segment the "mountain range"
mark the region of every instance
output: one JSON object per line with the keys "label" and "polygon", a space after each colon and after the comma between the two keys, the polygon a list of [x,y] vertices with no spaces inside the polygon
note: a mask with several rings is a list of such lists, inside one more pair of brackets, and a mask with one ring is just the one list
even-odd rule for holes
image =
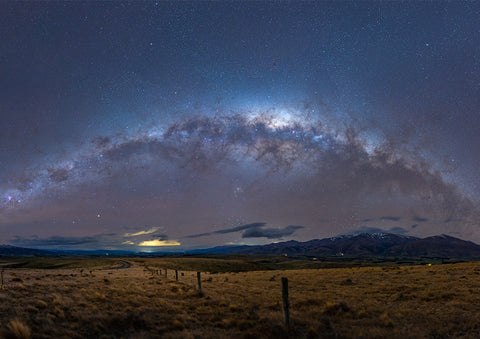
{"label": "mountain range", "polygon": [[345,235],[322,239],[315,239],[303,242],[293,240],[289,241],[253,246],[244,245],[238,246],[221,246],[175,253],[167,253],[163,252],[149,253],[121,251],[106,251],[102,250],[92,251],[61,251],[33,249],[0,244],[0,256],[17,256],[32,255],[39,256],[62,255],[114,255],[118,256],[147,255],[178,255],[185,254],[189,255],[214,254],[271,255],[281,255],[291,257],[343,257],[347,258],[364,257],[392,257],[417,258],[421,257],[454,258],[480,258],[480,245],[446,235],[433,236],[425,238],[420,238],[390,233],[376,232],[378,233],[365,233]]}
{"label": "mountain range", "polygon": [[54,255],[55,253],[50,251],[37,249],[26,248],[8,245],[0,245],[0,255],[3,256],[43,256]]}
{"label": "mountain range", "polygon": [[289,241],[256,246],[225,246],[196,251],[198,254],[205,253],[239,254],[284,255],[298,257],[320,257],[324,256],[367,257],[431,257],[454,258],[480,258],[480,245],[467,241],[445,235],[433,236],[425,238],[420,238],[395,234],[378,232],[380,233],[364,233],[340,236],[322,239],[315,239],[305,242]]}

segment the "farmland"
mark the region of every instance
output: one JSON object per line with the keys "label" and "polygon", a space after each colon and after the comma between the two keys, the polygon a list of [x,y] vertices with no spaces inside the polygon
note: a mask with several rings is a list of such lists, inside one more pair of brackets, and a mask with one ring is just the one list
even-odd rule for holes
{"label": "farmland", "polygon": [[[238,258],[98,258],[31,258],[3,259],[3,285],[0,291],[0,337],[5,338],[279,338],[441,338],[449,337],[476,338],[480,336],[480,262],[431,265],[386,265],[327,268],[290,269],[286,270],[274,269],[289,266],[281,260],[276,265]],[[288,277],[290,301],[290,328],[285,328],[282,311],[281,277]],[[196,271],[201,271],[202,295],[198,291]],[[175,269],[178,274],[178,282],[175,277]]]}

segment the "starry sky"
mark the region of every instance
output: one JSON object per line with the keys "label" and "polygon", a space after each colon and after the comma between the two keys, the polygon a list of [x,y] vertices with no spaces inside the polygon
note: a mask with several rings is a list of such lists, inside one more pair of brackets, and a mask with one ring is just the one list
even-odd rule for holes
{"label": "starry sky", "polygon": [[0,243],[47,249],[113,249],[155,251],[173,251],[230,244],[261,244],[287,240],[307,240],[355,232],[379,230],[414,236],[446,234],[480,243],[480,2],[188,2],[0,1]]}

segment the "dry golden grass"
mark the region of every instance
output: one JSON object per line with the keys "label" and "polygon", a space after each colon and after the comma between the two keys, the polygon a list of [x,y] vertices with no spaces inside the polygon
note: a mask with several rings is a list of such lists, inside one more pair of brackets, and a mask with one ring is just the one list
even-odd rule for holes
{"label": "dry golden grass", "polygon": [[[149,258],[145,259],[124,259],[133,265],[124,269],[113,268],[124,266],[119,261],[74,268],[50,269],[6,269],[4,273],[5,284],[0,293],[0,338],[278,338],[480,338],[480,263],[466,263],[424,266],[401,266],[275,271],[257,271],[237,273],[202,273],[203,298],[198,295],[196,271],[179,271],[179,282],[175,281],[175,273],[172,267],[190,267],[192,258],[171,260]],[[287,330],[283,325],[280,278],[284,276],[289,278],[291,328]],[[163,275],[168,267],[168,276]]]}
{"label": "dry golden grass", "polygon": [[31,336],[31,332],[28,326],[27,326],[17,319],[12,319],[7,325],[7,331],[6,336],[8,337],[22,339],[29,339]]}

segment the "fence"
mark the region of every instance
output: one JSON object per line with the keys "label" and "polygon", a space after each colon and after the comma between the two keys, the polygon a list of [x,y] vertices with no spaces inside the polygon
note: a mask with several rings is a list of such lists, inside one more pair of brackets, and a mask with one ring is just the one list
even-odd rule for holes
{"label": "fence", "polygon": [[[281,281],[282,301],[283,317],[285,325],[288,329],[290,326],[290,314],[288,286],[288,278],[282,276]],[[202,283],[201,272],[196,272],[197,282],[197,286],[198,292],[200,296],[204,296],[204,293],[202,289]],[[161,276],[162,274],[162,270],[151,269],[148,265],[144,267],[151,273],[153,277],[156,273],[156,275]],[[175,269],[175,281],[179,281],[178,271],[179,270]],[[167,269],[164,269],[165,277],[168,278]],[[184,272],[181,272],[181,276],[184,276]]]}
{"label": "fence", "polygon": [[[187,280],[191,282],[196,280],[196,284],[199,296],[204,296],[204,291],[202,288],[202,273],[198,271],[184,271],[179,274],[179,270],[175,269],[176,270],[170,270],[170,272],[174,272],[173,275],[175,281],[179,281],[179,276],[185,277],[184,281]],[[281,277],[281,286],[283,310],[283,317],[285,325],[288,329],[290,326],[290,315],[289,302],[288,283],[288,279],[285,277]],[[152,277],[156,276],[161,277],[170,278],[168,269],[152,268],[146,265],[144,270],[150,273]],[[1,288],[4,289],[4,266],[0,270],[0,278]],[[80,271],[80,276],[83,277],[83,268]],[[211,277],[205,281],[212,281]],[[92,275],[92,270],[90,270],[90,275]],[[15,282],[14,278],[11,280]],[[122,267],[123,268],[129,268],[127,267]],[[187,276],[184,274],[187,273]]]}

